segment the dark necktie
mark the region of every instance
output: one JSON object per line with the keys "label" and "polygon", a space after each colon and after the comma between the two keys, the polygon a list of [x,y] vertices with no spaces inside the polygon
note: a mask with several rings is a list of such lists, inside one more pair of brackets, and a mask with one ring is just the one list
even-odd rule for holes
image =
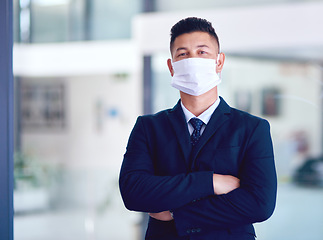
{"label": "dark necktie", "polygon": [[202,127],[204,123],[200,119],[196,118],[191,118],[189,122],[193,126],[194,130],[191,136],[191,142],[192,146],[196,145],[196,144],[198,141],[200,137],[200,133],[201,127]]}

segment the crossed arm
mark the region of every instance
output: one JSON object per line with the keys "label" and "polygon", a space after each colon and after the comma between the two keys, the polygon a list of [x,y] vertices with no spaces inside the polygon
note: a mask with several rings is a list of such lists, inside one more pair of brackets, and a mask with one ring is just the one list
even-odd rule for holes
{"label": "crossed arm", "polygon": [[[213,187],[215,195],[226,194],[239,187],[240,185],[240,180],[237,178],[233,176],[229,175],[213,174]],[[164,212],[154,213],[149,213],[150,216],[158,220],[165,221],[171,221],[173,218],[172,214],[168,211],[162,211]]]}

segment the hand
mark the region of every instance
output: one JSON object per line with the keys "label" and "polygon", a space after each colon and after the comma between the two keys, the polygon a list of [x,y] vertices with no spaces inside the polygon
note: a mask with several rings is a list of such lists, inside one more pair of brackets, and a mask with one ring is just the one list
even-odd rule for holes
{"label": "hand", "polygon": [[169,221],[173,220],[173,218],[170,212],[171,211],[163,211],[165,212],[153,213],[148,213],[150,217],[154,218],[161,221]]}
{"label": "hand", "polygon": [[214,192],[216,195],[225,194],[226,194],[234,190],[235,189],[240,187],[240,180],[234,176],[228,175],[213,174],[213,182]]}

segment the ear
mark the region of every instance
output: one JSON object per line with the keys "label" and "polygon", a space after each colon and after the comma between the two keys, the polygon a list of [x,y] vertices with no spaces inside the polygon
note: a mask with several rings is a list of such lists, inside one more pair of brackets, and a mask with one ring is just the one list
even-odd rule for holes
{"label": "ear", "polygon": [[217,60],[216,71],[218,73],[222,71],[224,64],[225,58],[225,54],[221,52],[218,56],[219,56]]}
{"label": "ear", "polygon": [[174,74],[174,72],[172,64],[172,60],[170,59],[168,59],[167,62],[168,67],[171,74],[172,77]]}

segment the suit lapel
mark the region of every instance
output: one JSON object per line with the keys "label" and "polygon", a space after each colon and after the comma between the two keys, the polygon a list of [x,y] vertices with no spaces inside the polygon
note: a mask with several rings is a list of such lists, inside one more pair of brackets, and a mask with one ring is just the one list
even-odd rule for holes
{"label": "suit lapel", "polygon": [[199,152],[207,142],[216,132],[229,118],[231,110],[230,106],[220,97],[221,98],[219,106],[217,108],[212,115],[210,120],[206,126],[206,127],[198,142],[192,150],[190,157],[191,168],[193,168],[194,164],[195,164],[195,160]]}
{"label": "suit lapel", "polygon": [[169,112],[168,117],[176,135],[179,144],[184,156],[186,162],[188,167],[190,153],[192,148],[191,146],[189,133],[185,117],[179,101],[178,102],[173,109]]}

